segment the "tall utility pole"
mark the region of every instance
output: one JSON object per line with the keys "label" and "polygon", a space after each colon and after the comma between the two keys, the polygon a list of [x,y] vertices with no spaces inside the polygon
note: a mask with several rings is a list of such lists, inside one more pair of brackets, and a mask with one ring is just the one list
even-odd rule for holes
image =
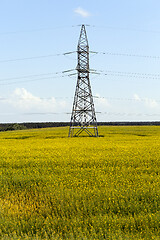
{"label": "tall utility pole", "polygon": [[89,77],[89,48],[86,31],[85,29],[85,25],[82,25],[77,49],[78,59],[77,72],[78,70],[78,76],[76,88],[73,105],[69,133],[69,137],[74,137],[79,136],[82,132],[86,132],[89,136],[96,137],[98,137],[98,132],[97,123],[94,106],[93,99]]}

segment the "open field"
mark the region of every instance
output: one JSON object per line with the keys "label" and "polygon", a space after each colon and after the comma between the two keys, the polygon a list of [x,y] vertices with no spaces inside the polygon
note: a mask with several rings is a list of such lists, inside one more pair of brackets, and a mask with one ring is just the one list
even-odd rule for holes
{"label": "open field", "polygon": [[0,169],[1,173],[0,190],[0,239],[93,239],[160,239],[160,127],[152,126],[142,127],[98,127],[101,137],[97,138],[81,137],[72,139],[67,137],[68,131],[68,127],[36,130],[26,130],[0,133]]}

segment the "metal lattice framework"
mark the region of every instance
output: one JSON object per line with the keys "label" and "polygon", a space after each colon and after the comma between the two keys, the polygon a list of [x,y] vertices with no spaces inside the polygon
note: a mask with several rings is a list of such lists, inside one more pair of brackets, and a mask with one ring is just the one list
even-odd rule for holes
{"label": "metal lattice framework", "polygon": [[97,137],[98,135],[97,121],[96,119],[95,110],[94,106],[93,99],[89,77],[89,48],[86,31],[85,29],[85,25],[82,25],[77,49],[78,57],[78,64],[77,66],[78,76],[76,88],[73,105],[69,133],[69,137],[73,137],[78,136],[84,131],[90,136]]}

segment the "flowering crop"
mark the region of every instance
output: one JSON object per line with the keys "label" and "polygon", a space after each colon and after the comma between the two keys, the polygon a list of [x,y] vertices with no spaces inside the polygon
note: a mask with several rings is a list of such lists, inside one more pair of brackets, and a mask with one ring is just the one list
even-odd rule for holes
{"label": "flowering crop", "polygon": [[0,133],[0,169],[1,173],[0,190],[0,239],[118,239],[160,239],[160,127],[151,126],[147,127],[99,127],[101,137],[97,138],[84,137],[72,138],[67,137],[68,128],[58,128],[35,130],[28,130]]}

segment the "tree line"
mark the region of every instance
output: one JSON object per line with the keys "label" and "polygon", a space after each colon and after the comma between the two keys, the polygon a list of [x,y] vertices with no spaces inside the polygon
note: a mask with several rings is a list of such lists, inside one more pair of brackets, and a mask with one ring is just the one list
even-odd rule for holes
{"label": "tree line", "polygon": [[[18,130],[31,129],[46,128],[59,127],[63,127],[70,126],[70,122],[28,122],[26,123],[0,123],[0,131],[9,131]],[[141,122],[98,122],[97,125],[100,126],[160,126],[160,121],[148,122],[144,122],[145,121]]]}

